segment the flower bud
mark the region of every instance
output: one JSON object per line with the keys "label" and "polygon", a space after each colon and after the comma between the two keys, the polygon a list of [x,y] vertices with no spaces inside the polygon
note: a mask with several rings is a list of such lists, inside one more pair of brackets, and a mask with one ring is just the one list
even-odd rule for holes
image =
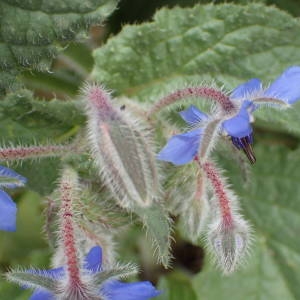
{"label": "flower bud", "polygon": [[226,220],[222,220],[211,224],[208,234],[208,238],[209,246],[213,253],[216,259],[217,263],[226,275],[227,274],[232,273],[236,268],[243,260],[248,250],[249,243],[250,239],[250,230],[249,226],[246,221],[240,218],[240,216],[235,216],[234,221],[231,223],[226,222]]}
{"label": "flower bud", "polygon": [[149,135],[149,130],[141,126],[139,122],[131,117],[127,111],[122,110],[113,104],[108,93],[101,87],[97,85],[87,85],[84,90],[84,96],[87,102],[88,130],[88,136],[92,153],[95,163],[107,185],[122,207],[149,206],[158,196],[159,187],[158,178],[158,173],[151,139]]}

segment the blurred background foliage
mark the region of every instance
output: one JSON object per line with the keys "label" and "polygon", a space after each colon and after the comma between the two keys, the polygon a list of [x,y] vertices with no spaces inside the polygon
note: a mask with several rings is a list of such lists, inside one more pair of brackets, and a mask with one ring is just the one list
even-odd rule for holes
{"label": "blurred background foliage", "polygon": [[[229,150],[219,151],[218,159],[228,172],[230,180],[241,199],[245,215],[250,219],[256,233],[252,254],[245,268],[228,277],[224,277],[210,263],[200,242],[194,244],[186,238],[180,226],[175,228],[174,236],[176,241],[172,245],[172,254],[174,258],[172,268],[167,270],[156,264],[150,252],[149,244],[138,226],[133,226],[126,235],[119,236],[118,251],[120,261],[136,261],[141,267],[140,279],[150,280],[165,292],[158,299],[165,300],[180,300],[267,299],[300,299],[300,244],[297,233],[300,228],[300,192],[299,185],[300,175],[299,166],[300,108],[298,103],[294,112],[284,116],[274,111],[261,113],[255,126],[255,147],[259,160],[253,168],[250,183],[245,184],[241,170],[236,165],[236,159],[227,156]],[[121,0],[116,11],[109,17],[104,26],[92,26],[87,37],[79,37],[74,41],[66,43],[51,66],[51,72],[25,71],[19,77],[29,91],[19,92],[18,97],[9,94],[10,100],[0,103],[2,141],[5,143],[22,141],[28,144],[34,140],[63,142],[74,136],[85,122],[85,118],[72,104],[84,80],[88,79],[94,67],[93,51],[106,44],[107,39],[118,34],[125,24],[138,24],[151,20],[156,11],[163,7],[190,7],[199,3],[211,3],[211,1],[173,0]],[[2,273],[11,266],[45,268],[49,266],[51,252],[42,230],[45,218],[42,212],[45,206],[44,196],[53,189],[59,170],[58,160],[54,159],[12,166],[19,172],[29,178],[29,187],[12,193],[13,199],[17,202],[19,210],[16,233],[0,232],[0,265]],[[277,7],[295,17],[300,16],[300,2],[296,0],[258,0],[250,2],[258,2]],[[0,285],[0,299],[28,299],[29,291],[22,290],[11,284],[1,280]],[[56,98],[60,106],[54,106],[45,113],[36,98],[43,99],[47,101]],[[93,76],[106,79],[101,72],[101,60]],[[268,69],[257,73],[262,74],[270,81],[280,73],[265,75]],[[225,2],[229,3],[246,4],[251,1],[212,1],[216,4]],[[228,78],[229,87],[234,87],[235,79]],[[291,59],[291,64],[300,64],[299,55],[295,60]],[[272,120],[276,114],[279,119],[275,126]],[[106,84],[109,88],[120,83],[114,82],[109,87],[109,80]],[[133,95],[142,99],[145,95]],[[175,224],[179,220],[174,216]],[[284,69],[280,64],[277,69]],[[122,93],[121,88],[115,93]],[[250,74],[244,74],[245,79]]]}

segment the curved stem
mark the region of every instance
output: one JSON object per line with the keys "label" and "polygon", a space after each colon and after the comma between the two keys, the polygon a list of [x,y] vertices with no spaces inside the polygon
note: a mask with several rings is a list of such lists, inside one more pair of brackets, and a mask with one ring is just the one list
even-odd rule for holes
{"label": "curved stem", "polygon": [[227,95],[220,91],[214,88],[203,86],[204,87],[191,87],[178,90],[162,98],[154,104],[148,113],[148,118],[162,109],[176,102],[184,100],[185,98],[192,97],[206,98],[211,100],[220,106],[221,110],[226,114],[230,114],[236,110],[235,106]]}

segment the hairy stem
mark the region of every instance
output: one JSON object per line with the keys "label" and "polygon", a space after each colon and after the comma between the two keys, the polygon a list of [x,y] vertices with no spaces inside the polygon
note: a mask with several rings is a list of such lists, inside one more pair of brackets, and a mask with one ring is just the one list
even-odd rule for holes
{"label": "hairy stem", "polygon": [[73,145],[47,145],[43,146],[28,146],[30,147],[21,146],[4,148],[0,148],[0,160],[9,161],[29,159],[36,158],[44,157],[59,156],[69,152],[71,150],[72,146]]}
{"label": "hairy stem", "polygon": [[176,102],[184,100],[185,98],[192,97],[206,98],[211,100],[220,106],[221,110],[226,114],[230,114],[236,110],[236,109],[229,97],[222,92],[214,88],[203,86],[204,87],[191,87],[178,90],[162,98],[154,104],[148,113],[148,118],[162,109]]}
{"label": "hairy stem", "polygon": [[61,200],[61,236],[63,244],[64,251],[67,262],[67,270],[69,279],[68,286],[72,288],[79,288],[83,286],[80,276],[80,271],[79,264],[77,256],[76,243],[74,235],[74,224],[73,219],[72,204],[75,190],[74,181],[76,180],[72,171],[67,169],[64,173],[60,186]]}
{"label": "hairy stem", "polygon": [[221,176],[216,168],[212,162],[206,162],[201,166],[210,182],[218,199],[219,206],[223,222],[227,224],[232,224],[233,220],[231,206],[230,200],[227,195],[224,183]]}

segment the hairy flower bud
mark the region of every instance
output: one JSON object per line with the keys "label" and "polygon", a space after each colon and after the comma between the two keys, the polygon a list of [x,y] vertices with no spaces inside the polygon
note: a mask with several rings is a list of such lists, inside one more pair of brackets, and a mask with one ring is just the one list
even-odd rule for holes
{"label": "hairy flower bud", "polygon": [[207,239],[208,239],[209,246],[215,256],[217,263],[226,275],[233,272],[236,268],[242,261],[246,254],[248,249],[250,238],[250,230],[249,226],[246,221],[245,221],[238,216],[234,216],[236,217],[232,223],[228,223],[224,220],[220,220],[213,223],[210,226]]}
{"label": "hairy flower bud", "polygon": [[159,187],[158,178],[158,173],[152,143],[149,134],[149,130],[144,128],[125,111],[120,109],[113,104],[108,93],[101,86],[95,85],[87,85],[83,92],[87,102],[88,129],[90,145],[95,162],[103,178],[113,194],[123,207],[132,207],[136,205],[143,206],[149,206],[158,196]]}
{"label": "hairy flower bud", "polygon": [[242,218],[238,212],[238,207],[237,198],[233,192],[227,187],[226,181],[223,177],[220,171],[216,168],[214,163],[210,162],[206,162],[202,166],[206,176],[213,188],[214,196],[211,200],[214,212],[211,214],[212,220],[207,235],[208,245],[215,257],[218,264],[225,274],[233,272],[240,263],[247,252],[250,241],[251,232],[250,227],[246,221]]}

